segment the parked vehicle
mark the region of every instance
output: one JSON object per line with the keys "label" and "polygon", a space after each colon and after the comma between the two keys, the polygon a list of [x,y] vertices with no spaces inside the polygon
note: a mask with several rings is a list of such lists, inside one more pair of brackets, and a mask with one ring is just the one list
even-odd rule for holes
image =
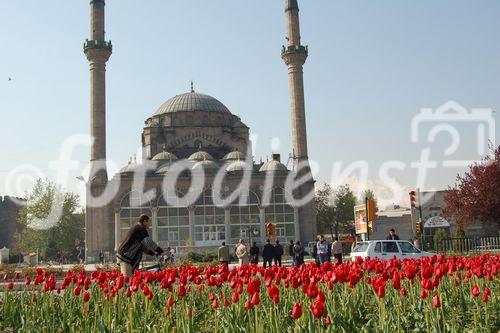
{"label": "parked vehicle", "polygon": [[390,259],[394,257],[401,259],[410,258],[417,259],[421,257],[430,257],[434,255],[428,252],[422,251],[417,248],[411,243],[409,241],[399,240],[375,240],[371,241],[359,242],[351,253],[351,259],[354,260],[358,257],[365,258],[371,258]]}

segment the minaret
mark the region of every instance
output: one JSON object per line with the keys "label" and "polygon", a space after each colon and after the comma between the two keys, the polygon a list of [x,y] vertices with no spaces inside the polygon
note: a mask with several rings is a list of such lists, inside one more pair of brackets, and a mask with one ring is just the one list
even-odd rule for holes
{"label": "minaret", "polygon": [[285,12],[286,16],[287,38],[288,44],[282,48],[282,58],[288,67],[289,81],[291,102],[290,106],[291,110],[291,119],[292,141],[294,164],[294,169],[299,162],[308,159],[305,108],[304,95],[303,72],[303,66],[308,55],[308,50],[307,46],[302,46],[300,40],[299,8],[296,0],[285,0]]}
{"label": "minaret", "polygon": [[106,166],[106,114],[105,81],[106,64],[112,52],[111,42],[105,41],[105,0],[91,0],[90,38],[84,42],[84,52],[89,62],[90,68],[90,124],[93,141],[91,145],[90,168],[90,176],[87,186],[85,225],[85,258],[96,257],[100,250],[111,250],[114,238],[114,228],[112,212],[104,202],[96,202],[106,188],[108,181]]}
{"label": "minaret", "polygon": [[[105,167],[106,155],[106,111],[105,88],[105,78],[106,64],[112,52],[112,47],[111,42],[105,41],[105,0],[90,0],[91,11],[90,32],[90,39],[87,39],[84,44],[84,52],[89,62],[90,68],[90,117],[91,135],[93,139],[90,158],[91,164],[91,175],[97,176],[93,179],[90,179],[90,183],[96,182],[101,184],[107,182],[107,172]],[[95,173],[97,168],[102,168],[99,172]]]}
{"label": "minaret", "polygon": [[[288,67],[290,94],[291,126],[293,154],[293,169],[300,178],[305,177],[306,181],[295,191],[294,195],[295,199],[309,198],[297,208],[297,214],[295,218],[298,223],[298,228],[295,233],[295,238],[300,239],[303,243],[314,240],[316,236],[316,222],[314,204],[314,182],[309,165],[308,156],[304,94],[303,71],[303,67],[308,55],[308,47],[301,45],[299,17],[299,11],[297,0],[285,0],[285,9],[287,33],[287,45],[282,47],[282,58]],[[313,196],[309,196],[312,192]]]}

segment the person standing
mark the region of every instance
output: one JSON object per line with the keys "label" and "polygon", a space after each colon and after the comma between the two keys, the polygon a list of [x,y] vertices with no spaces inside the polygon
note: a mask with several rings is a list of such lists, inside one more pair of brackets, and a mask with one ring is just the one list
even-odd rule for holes
{"label": "person standing", "polygon": [[280,243],[279,240],[276,240],[276,244],[274,247],[274,264],[280,266],[282,266],[282,257],[284,253],[284,251],[283,247]]}
{"label": "person standing", "polygon": [[100,249],[99,256],[99,261],[101,265],[104,264],[104,252],[101,250]]}
{"label": "person standing", "polygon": [[243,239],[241,239],[240,238],[239,243],[236,247],[235,252],[237,258],[238,258],[240,266],[245,265],[249,263],[249,259],[248,255],[247,248]]}
{"label": "person standing", "polygon": [[389,231],[389,235],[387,235],[385,239],[388,240],[398,240],[400,239],[398,235],[397,236],[396,232],[394,228],[391,228]]}
{"label": "person standing", "polygon": [[141,215],[137,224],[129,229],[118,249],[117,256],[122,274],[131,278],[133,271],[137,269],[142,258],[142,252],[146,253],[150,255],[158,254],[159,255],[163,254],[163,249],[161,248],[151,239],[147,230],[151,225],[150,218],[146,215]]}
{"label": "person standing", "polygon": [[321,235],[320,238],[319,242],[317,242],[317,248],[320,264],[322,264],[328,261],[329,261],[329,251],[328,249],[329,245],[325,239],[323,235]]}
{"label": "person standing", "polygon": [[331,247],[331,251],[335,260],[339,263],[337,264],[342,264],[343,260],[343,252],[342,243],[336,238],[334,238],[334,241]]}
{"label": "person standing", "polygon": [[318,253],[318,248],[317,246],[318,238],[316,238],[316,242],[313,244],[312,249],[312,253],[311,255],[314,260],[317,267],[321,266],[320,265],[320,263]]}
{"label": "person standing", "polygon": [[301,266],[304,262],[304,248],[301,244],[300,241],[296,241],[296,242],[293,248],[295,265],[297,266]]}
{"label": "person standing", "polygon": [[275,253],[274,252],[274,246],[270,243],[270,239],[267,239],[265,246],[264,246],[262,254],[263,258],[263,265],[264,269],[266,266],[272,266],[272,261],[274,257]]}
{"label": "person standing", "polygon": [[291,239],[288,248],[288,254],[290,255],[292,262],[292,266],[294,266],[296,265],[295,261],[294,248],[294,243]]}
{"label": "person standing", "polygon": [[228,246],[227,248],[225,241],[223,241],[218,249],[218,259],[219,263],[223,265],[228,266],[230,257],[229,248]]}
{"label": "person standing", "polygon": [[259,247],[258,247],[256,242],[253,242],[253,244],[251,248],[250,249],[250,263],[253,264],[258,265],[259,261],[259,257],[260,251]]}

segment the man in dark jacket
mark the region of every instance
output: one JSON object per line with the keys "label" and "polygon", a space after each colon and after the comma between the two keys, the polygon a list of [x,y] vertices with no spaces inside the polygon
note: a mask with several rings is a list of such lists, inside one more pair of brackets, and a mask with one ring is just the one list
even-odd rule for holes
{"label": "man in dark jacket", "polygon": [[281,266],[282,264],[282,257],[284,253],[284,250],[282,246],[279,242],[279,240],[276,240],[276,244],[274,247],[274,261],[275,265]]}
{"label": "man in dark jacket", "polygon": [[151,225],[151,221],[147,215],[141,215],[137,224],[129,229],[118,249],[117,256],[120,266],[122,274],[126,276],[132,276],[133,271],[137,269],[142,258],[142,253],[144,252],[150,255],[158,254],[159,255],[163,253],[163,250],[150,238],[147,230]]}
{"label": "man in dark jacket", "polygon": [[250,249],[250,262],[251,264],[255,264],[257,265],[259,261],[259,256],[260,250],[256,242],[253,242],[253,244],[251,248]]}
{"label": "man in dark jacket", "polygon": [[265,246],[264,246],[262,254],[263,258],[263,266],[266,267],[267,265],[272,266],[272,261],[274,257],[275,253],[274,252],[274,246],[270,243],[270,239],[267,239]]}
{"label": "man in dark jacket", "polygon": [[395,230],[394,228],[390,229],[389,234],[389,235],[386,236],[386,240],[398,240],[400,239],[398,235],[397,235]]}

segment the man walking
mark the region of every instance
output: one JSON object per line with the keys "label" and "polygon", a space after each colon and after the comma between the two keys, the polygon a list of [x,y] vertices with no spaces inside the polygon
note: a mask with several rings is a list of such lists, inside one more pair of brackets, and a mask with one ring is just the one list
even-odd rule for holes
{"label": "man walking", "polygon": [[218,259],[219,263],[223,265],[228,266],[230,257],[229,248],[228,246],[227,248],[225,241],[224,241],[218,249]]}
{"label": "man walking", "polygon": [[320,264],[322,264],[330,260],[329,255],[329,245],[325,239],[323,235],[321,235],[320,238],[319,242],[317,244],[317,248]]}
{"label": "man walking", "polygon": [[240,266],[245,265],[249,263],[249,259],[248,255],[247,248],[243,239],[241,239],[240,238],[239,243],[235,249],[235,253],[237,258],[238,258]]}
{"label": "man walking", "polygon": [[397,236],[396,232],[394,228],[391,228],[389,232],[389,236],[388,234],[385,239],[388,240],[398,240],[400,239],[398,235]]}
{"label": "man walking", "polygon": [[151,221],[147,215],[141,215],[137,224],[129,229],[118,249],[117,256],[120,265],[121,273],[126,276],[131,277],[133,273],[133,271],[137,269],[142,258],[142,252],[146,253],[150,255],[158,254],[159,255],[163,253],[163,251],[150,237],[147,230],[151,225]]}
{"label": "man walking", "polygon": [[282,246],[279,242],[279,240],[276,240],[276,244],[274,248],[274,261],[275,265],[281,266],[282,264],[282,257],[284,253],[284,250]]}
{"label": "man walking", "polygon": [[295,245],[293,246],[294,260],[294,265],[299,267],[300,266],[304,263],[304,248],[301,244],[300,241],[296,241]]}
{"label": "man walking", "polygon": [[263,265],[264,269],[268,264],[268,266],[272,266],[272,261],[274,257],[274,246],[270,243],[270,239],[267,239],[265,246],[264,246],[262,254],[263,258]]}
{"label": "man walking", "polygon": [[334,259],[339,263],[337,264],[342,264],[343,260],[343,254],[342,243],[336,238],[334,238],[334,241],[331,247],[331,251],[334,257]]}

